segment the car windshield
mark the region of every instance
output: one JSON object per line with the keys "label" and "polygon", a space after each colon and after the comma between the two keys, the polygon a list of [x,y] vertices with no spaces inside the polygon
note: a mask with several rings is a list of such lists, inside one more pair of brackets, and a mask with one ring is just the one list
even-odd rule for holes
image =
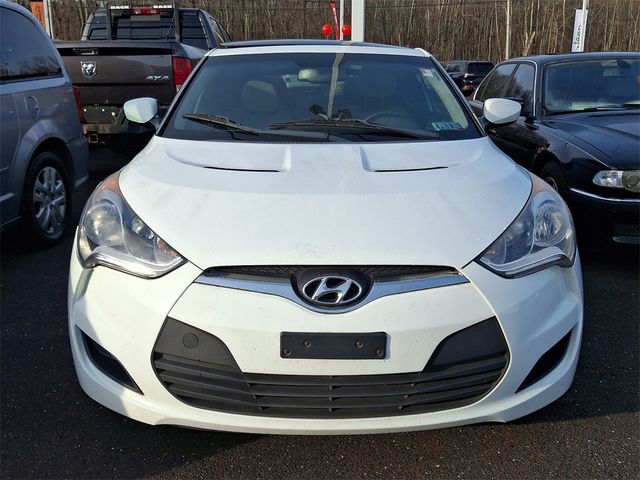
{"label": "car windshield", "polygon": [[616,58],[583,60],[558,63],[547,66],[545,75],[544,88],[544,105],[548,114],[553,114],[584,111],[618,109],[636,109],[640,107],[640,57],[636,58]]}
{"label": "car windshield", "polygon": [[432,61],[428,57],[349,53],[280,53],[264,54],[215,55],[206,59],[159,134],[171,138],[202,140],[280,141],[300,139],[306,141],[333,142],[372,142],[449,140],[475,138],[481,135],[459,100]]}

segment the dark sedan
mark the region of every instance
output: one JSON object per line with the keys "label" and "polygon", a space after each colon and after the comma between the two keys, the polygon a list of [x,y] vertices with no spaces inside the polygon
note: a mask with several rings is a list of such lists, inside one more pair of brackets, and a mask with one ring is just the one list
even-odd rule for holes
{"label": "dark sedan", "polygon": [[518,121],[505,126],[485,125],[494,143],[521,165],[542,177],[560,193],[571,207],[580,233],[598,233],[620,243],[640,244],[640,52],[591,52],[584,53],[545,55],[511,59],[500,64],[489,74],[476,91],[471,104],[476,115],[481,116],[483,103],[486,99],[500,97],[515,100],[523,106]]}

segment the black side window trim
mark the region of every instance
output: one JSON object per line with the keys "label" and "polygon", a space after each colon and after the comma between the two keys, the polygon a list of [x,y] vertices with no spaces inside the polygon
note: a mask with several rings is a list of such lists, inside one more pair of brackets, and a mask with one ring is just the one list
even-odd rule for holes
{"label": "black side window trim", "polygon": [[42,74],[24,75],[6,76],[0,79],[0,84],[6,84],[23,82],[56,78],[61,78],[64,76],[61,69],[58,73]]}
{"label": "black side window trim", "polygon": [[505,94],[508,90],[511,84],[514,75],[517,69],[520,62],[507,62],[509,61],[498,64],[492,70],[485,78],[477,89],[475,94],[473,100],[483,103],[485,102],[477,97],[483,94],[497,69],[506,66],[514,66],[513,70],[512,70],[506,83]]}
{"label": "black side window trim", "polygon": [[[507,88],[505,92],[505,98],[514,84],[516,74],[523,65],[529,66],[533,68],[533,80],[532,95],[530,107],[530,111],[529,116],[535,116],[537,99],[536,89],[537,87],[537,66],[535,63],[526,61],[520,61],[516,62],[511,62],[516,65],[514,70],[511,75]],[[522,113],[521,111],[521,116],[527,116]]]}

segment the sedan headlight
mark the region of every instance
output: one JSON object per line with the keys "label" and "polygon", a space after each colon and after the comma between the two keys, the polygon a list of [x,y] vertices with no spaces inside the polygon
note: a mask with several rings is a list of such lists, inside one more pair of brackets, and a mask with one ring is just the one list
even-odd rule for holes
{"label": "sedan headlight", "polygon": [[576,246],[573,222],[568,208],[559,195],[544,181],[532,175],[533,186],[531,195],[523,210],[507,229],[478,259],[481,264],[499,275],[510,278],[520,277],[543,269],[552,265],[571,266],[575,257]]}
{"label": "sedan headlight", "polygon": [[633,192],[640,192],[640,170],[629,170],[625,171],[615,170],[605,170],[597,173],[593,179],[593,183],[599,186],[614,188],[623,188]]}
{"label": "sedan headlight", "polygon": [[184,263],[184,259],[141,220],[125,201],[118,184],[119,171],[104,180],[95,190],[86,204],[79,223],[77,249],[82,264],[86,268],[102,265],[145,278],[155,278],[167,273]]}

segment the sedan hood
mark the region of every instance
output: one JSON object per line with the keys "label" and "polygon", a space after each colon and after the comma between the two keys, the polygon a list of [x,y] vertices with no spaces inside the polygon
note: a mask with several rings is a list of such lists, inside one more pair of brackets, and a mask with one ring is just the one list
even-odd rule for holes
{"label": "sedan hood", "polygon": [[183,256],[200,268],[236,265],[370,265],[375,264],[464,266],[484,250],[509,226],[527,201],[531,188],[530,177],[496,148],[487,138],[459,141],[373,144],[268,144],[177,140],[155,137],[120,175],[120,188],[134,211],[159,235]]}
{"label": "sedan hood", "polygon": [[610,111],[608,112],[578,113],[555,117],[545,123],[553,128],[557,128],[576,137],[590,145],[609,158],[604,160],[601,156],[595,155],[599,160],[613,168],[628,169],[640,169],[640,111]]}

